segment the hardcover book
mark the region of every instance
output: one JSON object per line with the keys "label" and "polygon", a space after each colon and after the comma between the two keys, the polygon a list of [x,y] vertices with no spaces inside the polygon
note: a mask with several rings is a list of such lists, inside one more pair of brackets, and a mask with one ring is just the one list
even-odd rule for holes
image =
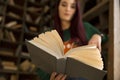
{"label": "hardcover book", "polygon": [[88,80],[102,80],[104,76],[106,73],[107,72],[103,70],[103,63],[102,58],[100,52],[96,46],[94,45],[86,45],[70,49],[65,55],[64,52],[64,45],[61,38],[56,30],[51,30],[53,31],[48,31],[44,33],[39,34],[39,35],[31,40],[26,40],[27,47],[31,57],[33,63],[38,67],[44,71],[51,74],[53,72],[61,73],[65,74],[70,77],[74,77],[78,78],[80,77],[84,78]]}

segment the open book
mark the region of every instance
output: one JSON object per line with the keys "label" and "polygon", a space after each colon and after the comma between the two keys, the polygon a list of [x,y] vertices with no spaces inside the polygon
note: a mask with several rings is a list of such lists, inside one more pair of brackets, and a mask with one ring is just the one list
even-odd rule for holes
{"label": "open book", "polygon": [[26,42],[28,50],[31,56],[31,58],[33,62],[35,65],[48,73],[56,72],[66,74],[71,77],[80,77],[84,78],[88,80],[102,80],[106,72],[102,70],[103,68],[103,63],[100,52],[99,51],[96,47],[95,45],[87,45],[74,48],[70,49],[65,55],[64,52],[64,46],[61,38],[57,32],[56,30],[51,30],[53,31],[48,31],[44,33],[38,35],[38,37],[32,38],[34,39],[28,41],[28,39]]}

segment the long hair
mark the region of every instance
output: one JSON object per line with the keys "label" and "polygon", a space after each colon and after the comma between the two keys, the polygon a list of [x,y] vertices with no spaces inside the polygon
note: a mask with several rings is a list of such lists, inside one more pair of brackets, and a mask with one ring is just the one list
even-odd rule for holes
{"label": "long hair", "polygon": [[[74,15],[73,16],[72,21],[71,19],[71,24],[70,29],[71,39],[76,41],[77,38],[77,42],[79,40],[80,45],[84,45],[87,44],[86,35],[85,30],[83,25],[82,20],[80,9],[80,2],[79,1],[81,0],[76,0],[76,11]],[[63,40],[63,31],[61,25],[61,21],[60,20],[58,7],[60,2],[60,0],[57,0],[57,2],[55,8],[56,8],[54,14],[54,28],[57,30]]]}

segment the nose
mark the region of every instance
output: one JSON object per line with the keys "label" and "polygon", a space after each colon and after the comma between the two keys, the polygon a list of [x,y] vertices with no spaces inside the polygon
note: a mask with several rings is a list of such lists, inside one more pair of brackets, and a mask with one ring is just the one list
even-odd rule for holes
{"label": "nose", "polygon": [[68,11],[70,11],[71,7],[70,9],[70,6],[67,6],[66,9]]}

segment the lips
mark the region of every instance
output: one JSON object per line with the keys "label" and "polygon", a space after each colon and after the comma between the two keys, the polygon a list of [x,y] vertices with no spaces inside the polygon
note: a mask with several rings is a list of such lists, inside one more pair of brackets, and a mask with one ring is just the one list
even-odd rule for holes
{"label": "lips", "polygon": [[66,13],[63,15],[69,16],[71,14]]}

